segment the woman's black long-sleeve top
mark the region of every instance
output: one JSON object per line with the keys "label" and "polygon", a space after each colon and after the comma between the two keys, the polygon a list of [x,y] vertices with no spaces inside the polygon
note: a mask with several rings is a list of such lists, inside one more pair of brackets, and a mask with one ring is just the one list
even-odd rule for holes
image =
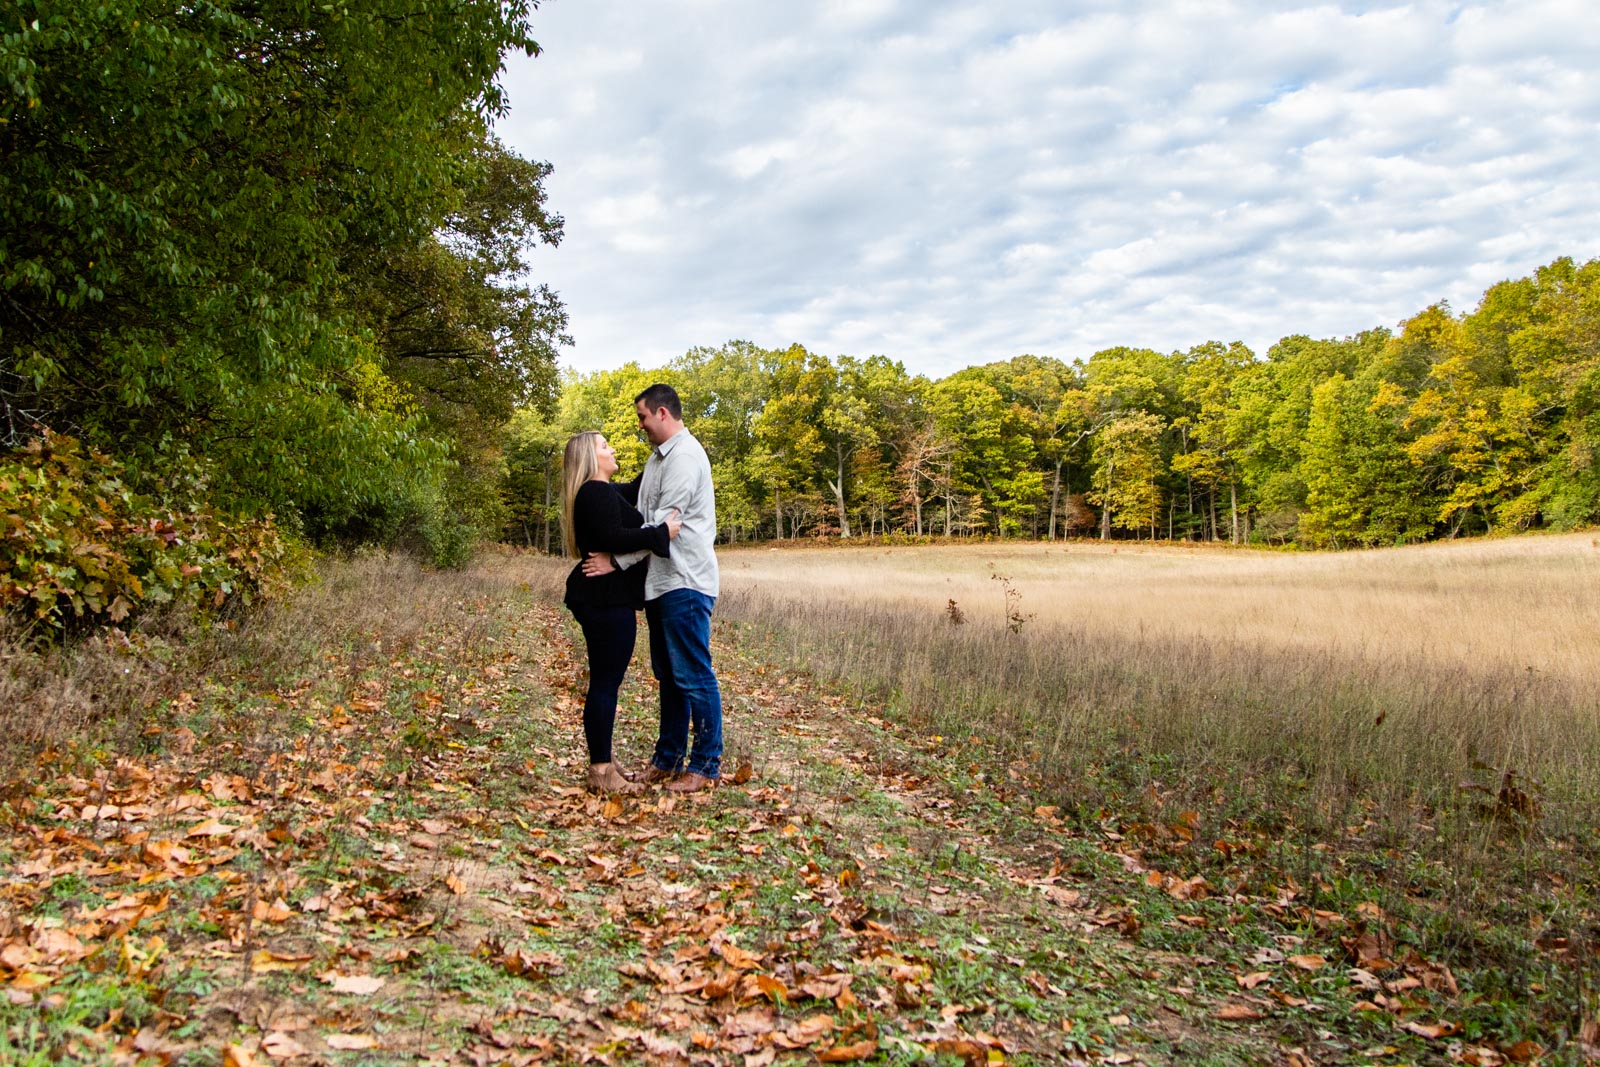
{"label": "woman's black long-sleeve top", "polygon": [[662,557],[669,556],[670,532],[665,524],[644,527],[642,515],[625,496],[621,488],[605,481],[591,480],[580,487],[574,499],[572,521],[580,559],[567,578],[565,602],[569,607],[582,606],[597,607],[642,606],[646,565],[636,565],[595,578],[586,578],[581,571],[581,559],[592,553],[624,553],[646,549]]}

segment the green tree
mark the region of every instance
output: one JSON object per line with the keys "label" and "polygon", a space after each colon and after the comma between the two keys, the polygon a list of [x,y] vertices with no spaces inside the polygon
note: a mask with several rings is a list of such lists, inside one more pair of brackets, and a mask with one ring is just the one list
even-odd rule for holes
{"label": "green tree", "polygon": [[1162,502],[1159,480],[1162,473],[1161,440],[1165,427],[1159,415],[1140,410],[1127,412],[1112,419],[1098,434],[1095,443],[1096,467],[1090,501],[1102,507],[1102,539],[1109,539],[1111,526],[1131,531],[1150,530],[1153,540]]}
{"label": "green tree", "polygon": [[1430,368],[1412,400],[1405,426],[1414,436],[1407,445],[1408,455],[1425,473],[1431,488],[1444,495],[1436,520],[1445,523],[1452,538],[1471,517],[1493,529],[1496,505],[1526,489],[1535,447],[1536,411],[1531,397],[1508,382],[1512,375],[1501,335],[1481,318],[1472,328],[1436,305],[1404,324],[1394,346],[1426,354]]}
{"label": "green tree", "polygon": [[171,441],[185,441],[217,463],[219,492],[248,507],[324,516],[333,522],[415,491],[441,471],[448,451],[427,434],[421,411],[383,387],[384,353],[348,309],[350,278],[396,249],[424,243],[460,203],[489,122],[506,104],[497,81],[504,49],[537,49],[529,35],[530,3],[468,0],[396,16],[391,6],[366,1],[336,6],[232,2],[187,6],[138,1],[21,0],[9,9],[0,58],[0,303],[0,400],[12,439],[33,419],[69,426],[127,459],[157,464]]}
{"label": "green tree", "polygon": [[1570,528],[1600,521],[1600,258],[1580,265],[1563,257],[1538,270],[1523,291],[1528,298],[1524,324],[1513,328],[1508,337],[1509,355],[1521,389],[1531,400],[1541,425],[1549,427],[1541,436],[1540,458],[1531,477],[1531,487],[1521,497],[1504,505],[1503,517],[1520,525],[1540,519],[1560,528]]}
{"label": "green tree", "polygon": [[568,344],[566,311],[548,286],[527,284],[526,250],[534,243],[557,245],[562,237],[562,220],[546,211],[543,185],[551,166],[522,160],[491,137],[461,161],[463,201],[446,215],[442,228],[419,243],[397,246],[366,263],[354,266],[342,294],[351,319],[366,325],[378,342],[386,373],[414,399],[432,428],[459,442],[480,439],[508,421],[516,409],[534,404],[549,412],[555,400],[557,346]]}
{"label": "green tree", "polygon": [[718,348],[696,347],[671,364],[670,371],[685,405],[685,417],[711,457],[717,493],[718,524],[733,541],[758,529],[764,504],[760,481],[753,477],[749,461],[756,446],[755,422],[772,390],[772,374],[776,355],[747,341],[735,340]]}
{"label": "green tree", "polygon": [[833,498],[841,537],[849,539],[852,535],[847,498],[847,476],[859,451],[878,447],[880,442],[879,429],[868,382],[874,371],[873,360],[883,360],[878,356],[864,362],[848,356],[840,356],[834,365],[834,375],[822,395],[819,411],[820,428],[824,444],[827,468],[822,472],[822,479]]}
{"label": "green tree", "polygon": [[559,518],[561,483],[560,465],[565,444],[572,432],[534,407],[517,411],[507,427],[504,457],[505,471],[502,492],[506,521],[503,535],[508,539],[545,552],[560,551]]}
{"label": "green tree", "polygon": [[1340,374],[1315,387],[1302,467],[1308,488],[1307,510],[1300,524],[1300,535],[1308,544],[1336,546],[1396,544],[1425,539],[1431,532],[1438,509],[1437,497],[1428,490],[1424,473],[1408,455],[1404,423],[1410,403],[1402,388],[1371,373],[1352,380]]}
{"label": "green tree", "polygon": [[[1068,463],[1084,461],[1081,446],[1099,427],[1086,399],[1082,370],[1052,358],[1024,355],[1005,362],[989,364],[981,368],[1011,405],[1027,430],[1041,474],[1041,485],[1047,480],[1050,488],[1042,494],[1049,504],[1044,526],[1048,537],[1055,539],[1065,494],[1071,492],[1071,472],[1066,470]],[[1040,533],[1039,514],[1035,511],[1030,531],[1035,537]]]}
{"label": "green tree", "polygon": [[1171,462],[1172,470],[1188,479],[1191,513],[1194,509],[1193,486],[1198,484],[1206,495],[1206,529],[1211,540],[1219,539],[1218,492],[1226,488],[1229,506],[1229,540],[1237,544],[1241,539],[1238,492],[1240,479],[1239,458],[1242,443],[1233,435],[1238,423],[1229,418],[1234,409],[1234,385],[1255,363],[1254,354],[1242,343],[1207,342],[1190,350],[1183,358],[1184,372],[1179,390],[1185,413],[1174,423],[1180,434],[1180,449]]}
{"label": "green tree", "polygon": [[1287,336],[1270,348],[1266,362],[1243,370],[1232,385],[1232,408],[1226,415],[1226,436],[1237,444],[1240,474],[1254,508],[1262,513],[1261,533],[1274,539],[1295,537],[1301,513],[1305,510],[1308,488],[1301,466],[1311,415],[1313,393],[1318,386],[1336,375],[1351,377],[1376,360],[1390,333],[1386,330],[1372,330],[1349,338],[1318,340],[1302,335]]}
{"label": "green tree", "polygon": [[952,443],[940,489],[945,506],[945,532],[976,529],[992,516],[995,532],[1005,535],[1020,532],[1023,518],[1044,500],[1043,475],[1034,465],[1035,450],[1025,421],[981,368],[972,368],[947,377],[933,386],[930,403],[942,434]]}
{"label": "green tree", "polygon": [[[771,366],[771,392],[752,424],[753,443],[748,462],[749,475],[765,489],[773,512],[775,537],[783,540],[787,521],[789,535],[797,535],[806,514],[812,510],[808,498],[826,446],[820,424],[822,404],[835,374],[830,362],[797,344],[773,355]],[[804,500],[808,502],[806,508],[790,507]]]}

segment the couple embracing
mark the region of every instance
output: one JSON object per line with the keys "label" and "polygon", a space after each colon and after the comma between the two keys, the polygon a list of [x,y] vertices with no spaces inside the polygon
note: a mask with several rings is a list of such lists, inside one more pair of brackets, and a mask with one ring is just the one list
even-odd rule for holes
{"label": "couple embracing", "polygon": [[[565,602],[583,630],[591,672],[582,716],[589,757],[588,787],[599,792],[633,793],[653,783],[679,793],[713,788],[719,778],[722,747],[722,705],[709,647],[711,614],[721,586],[713,544],[717,528],[710,464],[704,449],[683,424],[681,400],[671,385],[654,384],[635,397],[637,421],[654,448],[640,477],[629,484],[611,482],[618,467],[614,450],[596,430],[580,433],[567,442],[563,462],[562,531],[568,554],[580,560],[567,579]],[[612,737],[619,689],[634,651],[639,606],[647,613],[651,669],[660,686],[660,728],[650,766],[637,778],[624,775],[612,758]]]}

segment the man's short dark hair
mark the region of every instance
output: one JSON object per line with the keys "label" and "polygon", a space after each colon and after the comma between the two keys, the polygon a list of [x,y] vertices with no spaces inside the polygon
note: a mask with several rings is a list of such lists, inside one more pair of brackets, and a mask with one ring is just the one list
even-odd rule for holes
{"label": "man's short dark hair", "polygon": [[682,405],[678,394],[672,386],[660,382],[649,386],[635,397],[635,405],[644,400],[649,411],[653,412],[665,407],[675,419],[682,421]]}

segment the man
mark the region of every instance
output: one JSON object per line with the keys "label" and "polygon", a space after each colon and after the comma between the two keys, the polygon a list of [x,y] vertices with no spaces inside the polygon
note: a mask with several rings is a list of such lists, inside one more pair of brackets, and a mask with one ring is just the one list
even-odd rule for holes
{"label": "man", "polygon": [[[645,783],[667,782],[667,790],[688,793],[713,787],[719,778],[722,749],[722,703],[709,649],[711,613],[720,590],[719,571],[713,547],[717,527],[710,464],[704,449],[683,424],[680,398],[672,387],[658,382],[634,398],[639,425],[654,448],[639,479],[637,506],[647,522],[659,522],[676,510],[682,525],[678,536],[671,544],[669,558],[648,561],[645,594],[652,671],[660,684],[660,730]],[[597,574],[610,569],[609,559],[586,560],[584,573]],[[644,565],[644,556],[616,560],[619,565]]]}

